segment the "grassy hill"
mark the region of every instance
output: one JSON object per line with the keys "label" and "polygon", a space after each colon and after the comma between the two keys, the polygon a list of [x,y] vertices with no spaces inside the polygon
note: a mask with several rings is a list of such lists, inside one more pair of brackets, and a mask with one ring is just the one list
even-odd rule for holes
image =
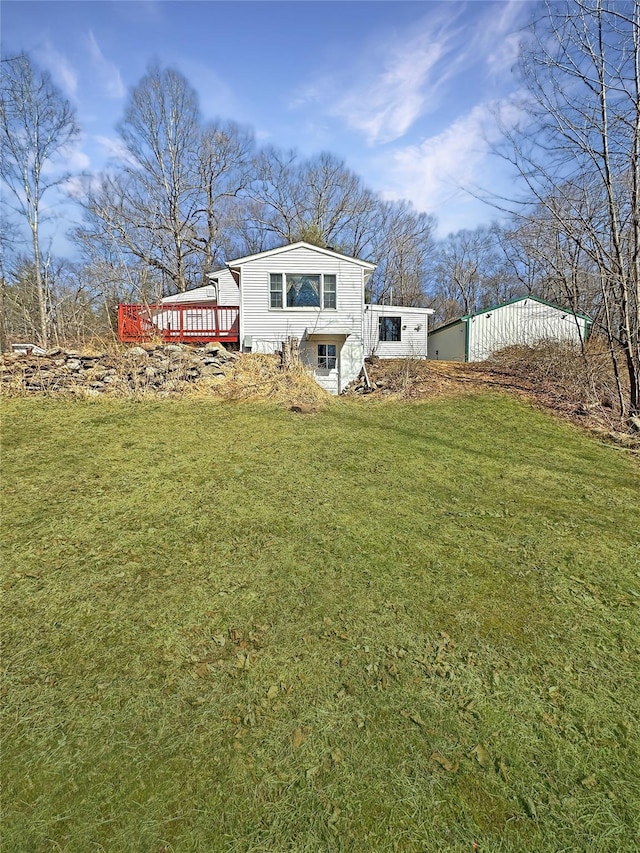
{"label": "grassy hill", "polygon": [[637,462],[524,404],[496,394],[410,404],[336,400],[313,416],[258,403],[11,400],[3,402],[3,626],[5,685],[3,732],[4,848],[8,851],[427,851],[636,851],[640,818],[640,618],[640,478]]}

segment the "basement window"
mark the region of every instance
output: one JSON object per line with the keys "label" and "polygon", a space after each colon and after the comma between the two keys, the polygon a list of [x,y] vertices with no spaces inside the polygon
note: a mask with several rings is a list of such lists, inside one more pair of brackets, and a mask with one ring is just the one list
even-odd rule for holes
{"label": "basement window", "polygon": [[379,320],[379,340],[382,342],[401,342],[401,317],[381,317]]}
{"label": "basement window", "polygon": [[333,370],[336,368],[337,360],[336,344],[318,344],[318,369]]}

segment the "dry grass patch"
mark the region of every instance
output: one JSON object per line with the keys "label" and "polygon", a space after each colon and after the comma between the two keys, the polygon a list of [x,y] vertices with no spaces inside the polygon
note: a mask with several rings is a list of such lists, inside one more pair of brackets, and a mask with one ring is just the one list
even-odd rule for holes
{"label": "dry grass patch", "polygon": [[271,401],[286,405],[301,405],[318,409],[326,405],[331,396],[316,382],[308,370],[301,363],[295,363],[284,371],[281,366],[279,357],[275,355],[251,354],[243,354],[234,365],[234,369],[228,376],[225,381],[217,386],[216,391],[219,396],[228,400],[262,400]]}
{"label": "dry grass patch", "polygon": [[283,370],[278,356],[228,352],[223,345],[213,343],[201,348],[147,343],[144,347],[121,347],[116,353],[96,352],[89,348],[78,351],[53,350],[45,356],[8,355],[0,357],[0,394],[9,397],[47,396],[85,399],[102,396],[142,399],[186,397],[204,398],[214,396],[227,400],[258,400],[269,401],[306,411],[316,411],[327,403],[330,395],[317,384],[307,369],[299,361]]}

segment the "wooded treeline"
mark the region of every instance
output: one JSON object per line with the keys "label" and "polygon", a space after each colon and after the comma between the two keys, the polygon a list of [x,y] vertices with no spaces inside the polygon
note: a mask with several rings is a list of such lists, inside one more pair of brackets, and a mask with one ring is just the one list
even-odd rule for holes
{"label": "wooded treeline", "polygon": [[[600,0],[572,0],[547,6],[522,41],[520,67],[523,94],[520,123],[504,125],[504,143],[496,153],[512,163],[521,192],[518,198],[493,200],[501,222],[435,239],[435,219],[404,202],[387,202],[331,152],[304,159],[298,152],[258,147],[251,130],[229,121],[204,122],[191,82],[174,69],[154,64],[130,93],[118,128],[119,150],[103,174],[69,175],[60,165],[80,132],[72,106],[26,55],[3,58],[0,121],[3,198],[0,328],[3,346],[12,338],[35,340],[45,345],[113,334],[114,310],[119,302],[152,301],[205,283],[207,273],[221,267],[226,260],[302,239],[375,262],[379,266],[370,284],[370,300],[434,307],[436,324],[527,292],[590,315],[606,341],[619,382],[620,411],[637,414],[640,402],[640,0],[625,4]],[[78,249],[76,259],[55,258],[43,242],[41,225],[50,208],[48,202],[63,190],[74,201],[81,224],[71,235]]]}

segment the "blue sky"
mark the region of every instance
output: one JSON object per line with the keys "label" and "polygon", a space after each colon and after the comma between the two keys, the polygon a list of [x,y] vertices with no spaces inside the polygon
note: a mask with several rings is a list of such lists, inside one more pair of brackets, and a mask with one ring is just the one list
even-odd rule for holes
{"label": "blue sky", "polygon": [[492,189],[507,185],[504,164],[489,154],[489,145],[499,139],[494,117],[496,107],[517,120],[517,76],[514,72],[519,38],[536,6],[527,0],[460,2],[329,2],[234,2],[151,0],[48,2],[2,0],[2,52],[5,57],[24,49],[44,68],[75,105],[83,134],[69,161],[74,170],[97,171],[118,146],[115,127],[122,114],[129,89],[139,81],[151,59],[178,68],[198,91],[204,119],[227,118],[253,127],[259,143],[297,149],[309,155],[326,149],[338,155],[374,189],[389,199],[405,198],[438,219],[440,237],[460,228],[489,223],[497,214],[461,189],[478,185]]}

